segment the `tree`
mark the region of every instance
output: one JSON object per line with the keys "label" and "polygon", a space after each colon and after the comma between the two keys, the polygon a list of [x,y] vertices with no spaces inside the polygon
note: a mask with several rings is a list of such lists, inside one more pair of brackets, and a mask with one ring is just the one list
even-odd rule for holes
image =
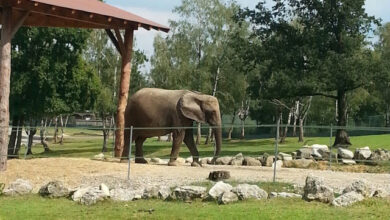
{"label": "tree", "polygon": [[[376,18],[367,15],[364,8],[364,0],[305,0],[301,1],[295,0],[288,0],[284,1],[275,1],[275,6],[270,10],[266,8],[264,2],[259,3],[256,10],[247,9],[243,13],[244,17],[249,18],[253,24],[255,37],[261,39],[263,43],[252,46],[253,50],[262,51],[250,58],[260,67],[251,86],[252,94],[264,93],[264,97],[280,98],[314,96],[323,96],[337,100],[338,112],[337,125],[343,127],[347,125],[348,93],[357,89],[368,85],[372,80],[374,75],[370,68],[375,63],[372,52],[367,46],[366,36],[372,29],[372,25],[377,22]],[[351,145],[346,129],[339,128],[337,132],[334,145]]]}

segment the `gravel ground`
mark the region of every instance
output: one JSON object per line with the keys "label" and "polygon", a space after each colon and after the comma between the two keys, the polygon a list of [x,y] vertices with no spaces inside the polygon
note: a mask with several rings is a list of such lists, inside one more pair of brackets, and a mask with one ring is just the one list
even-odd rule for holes
{"label": "gravel ground", "polygon": [[[83,185],[98,185],[102,183],[106,184],[111,188],[117,187],[126,188],[130,186],[135,189],[148,185],[151,186],[162,186],[160,185],[173,186],[182,185],[205,181],[211,171],[222,170],[230,171],[233,180],[241,182],[268,181],[272,181],[273,175],[273,169],[268,167],[245,167],[223,166],[206,166],[199,168],[186,165],[175,167],[169,167],[165,165],[151,165],[131,164],[131,181],[127,182],[127,163],[109,162],[104,162],[85,159],[59,158],[52,158],[48,159],[14,160],[8,161],[8,169],[5,173],[0,173],[0,182],[8,184],[19,178],[29,180],[34,186],[34,191],[38,191],[39,187],[50,181],[55,180],[63,181],[69,188],[76,188]],[[283,168],[277,171],[277,181],[291,183],[303,186],[307,175],[312,174],[323,177],[328,185],[334,188],[336,192],[342,189],[356,179],[361,178],[365,179],[374,186],[379,187],[384,187],[390,189],[390,174],[377,174],[357,173],[337,172],[301,169]]]}

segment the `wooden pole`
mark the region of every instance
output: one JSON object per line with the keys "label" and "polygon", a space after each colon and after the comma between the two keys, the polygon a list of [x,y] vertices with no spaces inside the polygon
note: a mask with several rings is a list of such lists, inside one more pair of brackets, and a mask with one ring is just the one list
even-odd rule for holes
{"label": "wooden pole", "polygon": [[12,28],[12,7],[3,7],[2,12],[2,20],[1,41],[0,45],[1,49],[0,74],[0,171],[5,171],[7,168],[7,156],[8,140],[9,118],[9,103],[10,85],[11,63],[11,42],[13,29]]}
{"label": "wooden pole", "polygon": [[124,140],[125,118],[125,111],[127,104],[130,86],[131,74],[131,67],[132,53],[133,43],[134,29],[126,29],[124,37],[124,41],[117,36],[117,40],[120,46],[122,42],[124,45],[121,55],[122,55],[121,78],[120,84],[120,88],[118,100],[116,127],[115,152],[115,157],[125,157],[128,155],[122,155],[124,147]]}

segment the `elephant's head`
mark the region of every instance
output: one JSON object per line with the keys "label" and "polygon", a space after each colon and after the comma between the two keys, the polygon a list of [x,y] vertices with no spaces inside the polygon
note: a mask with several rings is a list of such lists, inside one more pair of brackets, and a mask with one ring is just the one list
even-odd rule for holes
{"label": "elephant's head", "polygon": [[202,123],[207,123],[213,127],[213,131],[215,135],[216,147],[215,151],[214,160],[218,157],[221,149],[222,137],[221,118],[218,100],[212,96],[200,94],[200,93],[189,92],[184,94],[179,101],[178,109],[182,114],[186,118]]}

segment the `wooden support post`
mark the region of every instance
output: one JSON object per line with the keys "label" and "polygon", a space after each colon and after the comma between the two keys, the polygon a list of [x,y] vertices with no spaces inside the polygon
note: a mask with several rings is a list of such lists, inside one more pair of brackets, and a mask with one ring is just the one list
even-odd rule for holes
{"label": "wooden support post", "polygon": [[121,75],[119,95],[118,100],[116,125],[117,131],[116,129],[115,152],[115,157],[127,157],[127,155],[123,155],[124,143],[125,116],[125,111],[127,104],[130,86],[131,74],[131,67],[132,53],[133,43],[134,29],[126,29],[124,37],[124,41],[118,35],[119,31],[117,31],[117,40],[122,53],[121,52],[122,58]]}
{"label": "wooden support post", "polygon": [[7,168],[7,156],[8,140],[9,118],[9,103],[10,85],[11,63],[11,42],[13,29],[12,28],[12,7],[3,7],[2,14],[2,20],[1,41],[0,46],[1,50],[0,73],[0,171],[5,171]]}

